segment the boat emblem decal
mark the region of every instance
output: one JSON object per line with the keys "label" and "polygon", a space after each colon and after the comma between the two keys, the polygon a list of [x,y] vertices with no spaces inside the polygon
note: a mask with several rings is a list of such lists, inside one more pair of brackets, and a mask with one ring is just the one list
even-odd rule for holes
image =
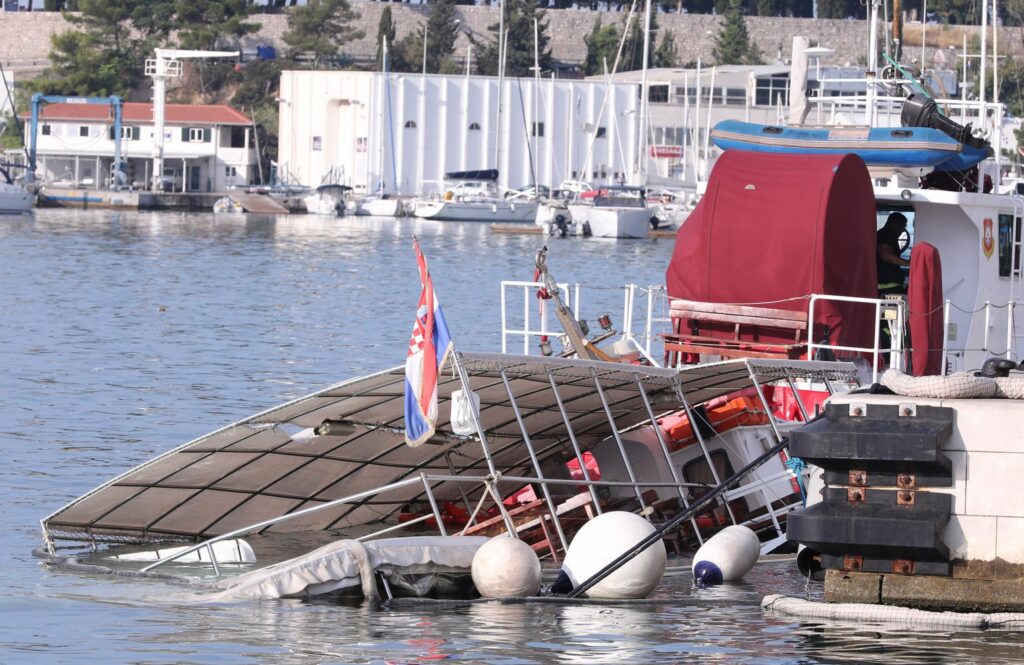
{"label": "boat emblem decal", "polygon": [[986,218],[983,222],[983,227],[982,248],[987,259],[991,258],[993,254],[995,246],[993,232],[993,223],[992,219]]}

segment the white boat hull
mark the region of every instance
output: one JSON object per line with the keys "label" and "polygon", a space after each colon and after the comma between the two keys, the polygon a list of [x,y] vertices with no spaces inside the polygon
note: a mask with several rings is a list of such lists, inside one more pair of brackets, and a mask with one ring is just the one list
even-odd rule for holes
{"label": "white boat hull", "polygon": [[332,197],[325,197],[318,194],[312,194],[303,198],[304,204],[308,213],[317,215],[336,216],[340,216],[344,210],[344,202]]}
{"label": "white boat hull", "polygon": [[413,214],[420,218],[444,221],[470,221],[494,223],[534,223],[537,213],[537,203],[530,201],[507,201],[503,200],[483,201],[461,201],[421,200],[415,202]]}
{"label": "white boat hull", "polygon": [[31,211],[33,204],[33,195],[25,189],[16,185],[4,183],[0,183],[0,214],[21,214]]}
{"label": "white boat hull", "polygon": [[647,238],[649,234],[651,213],[648,208],[628,207],[601,207],[585,204],[570,204],[569,209],[574,223],[578,226],[589,225],[592,237],[606,238]]}
{"label": "white boat hull", "polygon": [[396,217],[401,216],[401,200],[397,198],[378,198],[374,197],[365,199],[359,202],[355,214],[361,216]]}

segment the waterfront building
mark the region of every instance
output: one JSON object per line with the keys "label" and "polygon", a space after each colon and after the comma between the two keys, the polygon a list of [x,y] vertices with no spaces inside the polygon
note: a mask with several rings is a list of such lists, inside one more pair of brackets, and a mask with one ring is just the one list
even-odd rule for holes
{"label": "waterfront building", "polygon": [[[253,141],[251,120],[240,112],[226,105],[195,105],[167,104],[166,109],[163,178],[175,191],[198,192],[222,191],[232,186],[244,186],[251,183],[256,174],[257,159]],[[108,187],[114,152],[114,111],[109,105],[68,102],[45,105],[41,107],[37,139],[37,177],[44,182],[98,189]],[[123,103],[121,135],[122,158],[126,162],[129,185],[138,189],[148,188],[151,178],[155,136],[152,103]],[[28,113],[21,115],[25,121],[25,144],[29,145],[31,128]]]}
{"label": "waterfront building", "polygon": [[415,194],[436,188],[446,172],[497,168],[500,186],[515,189],[536,182],[554,188],[566,179],[605,184],[631,182],[637,177],[640,101],[638,84],[589,81],[506,77],[499,83],[498,77],[405,74],[356,71],[284,71],[280,84],[279,169],[300,184],[317,185],[326,179],[352,186],[358,191]]}

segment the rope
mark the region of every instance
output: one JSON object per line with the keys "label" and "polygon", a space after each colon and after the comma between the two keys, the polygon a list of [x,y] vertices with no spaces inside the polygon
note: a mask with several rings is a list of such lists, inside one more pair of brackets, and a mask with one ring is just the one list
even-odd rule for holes
{"label": "rope", "polygon": [[798,484],[802,500],[805,505],[807,496],[804,480],[802,473],[805,470],[806,466],[805,462],[800,458],[796,457],[791,457],[785,462],[785,466],[789,468],[795,474]]}

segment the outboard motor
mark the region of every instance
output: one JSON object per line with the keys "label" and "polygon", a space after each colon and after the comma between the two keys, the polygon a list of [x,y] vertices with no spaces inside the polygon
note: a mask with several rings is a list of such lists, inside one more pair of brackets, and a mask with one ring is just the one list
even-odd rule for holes
{"label": "outboard motor", "polygon": [[901,112],[901,124],[905,127],[926,127],[936,129],[940,131],[963,144],[978,148],[988,147],[991,156],[991,149],[987,141],[977,137],[972,134],[970,122],[964,127],[940,113],[934,100],[921,93],[913,93],[904,101]]}

